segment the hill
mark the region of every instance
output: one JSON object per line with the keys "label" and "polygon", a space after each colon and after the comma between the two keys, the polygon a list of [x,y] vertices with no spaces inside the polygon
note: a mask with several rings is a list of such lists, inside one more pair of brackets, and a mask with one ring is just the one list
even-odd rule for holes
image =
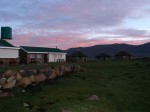
{"label": "hill", "polygon": [[88,47],[80,47],[67,49],[66,51],[68,54],[68,55],[72,53],[77,50],[79,50],[86,54],[88,57],[92,58],[96,57],[99,53],[103,52],[107,53],[112,56],[116,55],[114,54],[121,50],[123,50],[128,51],[131,55],[135,56],[146,57],[150,57],[150,42],[148,43],[147,43],[140,45],[135,45],[123,44],[125,43],[121,44],[114,44],[100,45],[96,45]]}

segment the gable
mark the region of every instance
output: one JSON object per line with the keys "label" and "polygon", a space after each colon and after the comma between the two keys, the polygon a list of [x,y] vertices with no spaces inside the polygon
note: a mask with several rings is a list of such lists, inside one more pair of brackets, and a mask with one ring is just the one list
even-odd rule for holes
{"label": "gable", "polygon": [[16,47],[6,41],[4,40],[0,40],[0,47]]}

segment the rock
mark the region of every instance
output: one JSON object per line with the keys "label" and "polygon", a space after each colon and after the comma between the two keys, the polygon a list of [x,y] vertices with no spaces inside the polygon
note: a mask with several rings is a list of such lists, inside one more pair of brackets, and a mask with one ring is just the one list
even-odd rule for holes
{"label": "rock", "polygon": [[72,70],[71,66],[72,67],[71,65],[65,65],[64,68],[64,72],[71,72]]}
{"label": "rock", "polygon": [[54,68],[56,76],[58,77],[62,75],[60,73],[59,70],[57,68]]}
{"label": "rock", "polygon": [[25,93],[27,91],[23,89],[21,92]]}
{"label": "rock", "polygon": [[15,78],[14,76],[10,76],[7,80],[7,83],[11,82],[16,79]]}
{"label": "rock", "polygon": [[0,97],[6,97],[11,95],[7,92],[4,92],[0,94]]}
{"label": "rock", "polygon": [[43,69],[39,69],[40,74],[41,73],[44,73],[49,69],[45,68],[41,68]]}
{"label": "rock", "polygon": [[24,107],[29,107],[29,104],[25,102],[23,104]]}
{"label": "rock", "polygon": [[1,90],[2,86],[0,83],[0,88]]}
{"label": "rock", "polygon": [[7,79],[5,78],[1,78],[0,80],[0,84],[2,84],[3,85],[6,81]]}
{"label": "rock", "polygon": [[55,72],[56,71],[52,69],[50,75],[48,79],[55,79],[57,77]]}
{"label": "rock", "polygon": [[46,74],[45,75],[47,79],[48,79],[51,73],[52,69],[51,68],[47,68],[46,71],[40,73]]}
{"label": "rock", "polygon": [[72,65],[71,67],[73,72],[74,70],[76,72],[81,70],[81,67],[78,65]]}
{"label": "rock", "polygon": [[28,77],[32,75],[33,75],[33,71],[31,70],[25,70],[22,74],[23,77]]}
{"label": "rock", "polygon": [[89,97],[88,100],[93,101],[99,101],[100,100],[98,96],[97,95],[93,95]]}
{"label": "rock", "polygon": [[40,75],[36,75],[34,76],[35,82],[35,83],[39,83],[45,81],[46,80],[46,76],[42,73],[38,74]]}
{"label": "rock", "polygon": [[19,82],[19,86],[26,87],[29,85],[33,84],[32,83],[31,79],[28,77],[23,77]]}
{"label": "rock", "polygon": [[14,87],[16,83],[16,80],[12,80],[11,82],[6,83],[3,85],[3,89],[10,89]]}
{"label": "rock", "polygon": [[30,78],[32,82],[35,82],[35,78],[32,74],[30,77],[29,75],[29,80]]}
{"label": "rock", "polygon": [[54,68],[54,69],[57,76],[62,76],[64,72],[64,65],[60,65]]}
{"label": "rock", "polygon": [[25,70],[20,70],[19,73],[21,73],[21,74],[25,72]]}
{"label": "rock", "polygon": [[37,74],[38,73],[37,69],[32,69],[33,75]]}
{"label": "rock", "polygon": [[16,79],[16,81],[20,81],[22,79],[22,75],[19,73],[17,73],[15,77]]}
{"label": "rock", "polygon": [[0,90],[0,94],[3,93],[3,90]]}
{"label": "rock", "polygon": [[12,70],[8,70],[4,73],[5,77],[15,76],[17,72]]}
{"label": "rock", "polygon": [[[29,103],[25,102],[24,101],[23,106],[29,109],[31,109],[35,106]],[[42,112],[43,112],[43,111],[42,110]]]}

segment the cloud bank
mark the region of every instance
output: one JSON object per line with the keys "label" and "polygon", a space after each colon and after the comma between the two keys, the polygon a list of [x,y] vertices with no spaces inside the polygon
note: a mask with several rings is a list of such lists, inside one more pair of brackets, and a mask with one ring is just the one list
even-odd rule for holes
{"label": "cloud bank", "polygon": [[[149,33],[150,33],[149,29],[142,29],[138,22],[135,24],[126,24],[126,22],[130,22],[130,20],[135,21],[145,19],[149,19],[150,7],[150,0],[41,0],[9,0],[0,1],[0,16],[1,14],[0,22],[1,20],[0,26],[11,26],[13,29],[13,38],[12,43],[18,46],[21,45],[40,46],[49,47],[53,47],[57,46],[61,49],[66,49],[72,47],[78,47],[89,46],[97,44],[121,43],[140,44],[150,41],[149,37]],[[134,27],[131,26],[134,25]]]}

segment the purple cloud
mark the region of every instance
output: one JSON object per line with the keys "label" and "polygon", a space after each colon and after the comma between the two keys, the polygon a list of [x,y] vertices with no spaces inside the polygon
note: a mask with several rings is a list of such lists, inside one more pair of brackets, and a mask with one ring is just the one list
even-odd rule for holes
{"label": "purple cloud", "polygon": [[[1,21],[0,25],[11,26],[13,29],[13,34],[14,40],[11,41],[16,45],[25,45],[42,46],[53,47],[57,45],[64,49],[71,47],[80,46],[85,46],[97,44],[123,42],[132,43],[127,40],[139,41],[138,43],[148,42],[149,30],[138,29],[140,28],[134,29],[129,27],[125,27],[125,21],[129,18],[135,19],[137,13],[140,20],[143,16],[138,14],[147,6],[150,5],[150,0],[41,0],[12,0],[2,0],[0,3],[0,14],[1,16],[0,21]],[[149,12],[148,9],[146,14]]]}

